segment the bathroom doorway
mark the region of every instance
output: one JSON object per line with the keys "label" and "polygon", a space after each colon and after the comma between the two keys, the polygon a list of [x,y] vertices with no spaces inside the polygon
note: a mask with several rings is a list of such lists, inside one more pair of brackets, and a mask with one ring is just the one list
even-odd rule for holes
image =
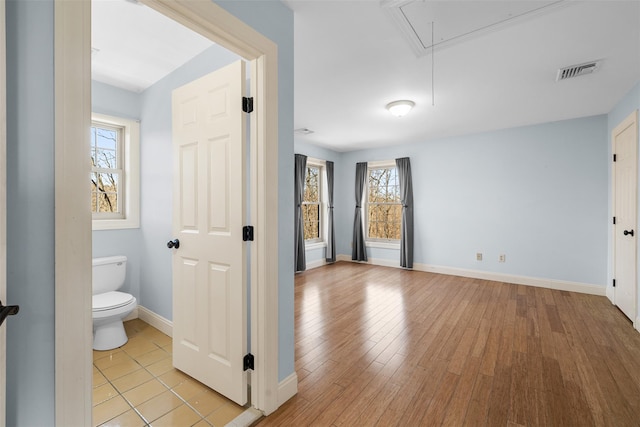
{"label": "bathroom doorway", "polygon": [[[275,45],[213,3],[203,2],[179,2],[160,0],[147,3],[153,8],[179,21],[251,61],[253,88],[258,107],[251,120],[255,130],[251,135],[252,155],[256,160],[251,175],[251,203],[255,208],[251,216],[254,223],[263,227],[264,233],[253,243],[252,252],[256,261],[252,263],[251,274],[254,279],[251,286],[252,350],[261,355],[252,377],[252,405],[266,413],[272,412],[277,406],[277,272],[268,266],[277,266],[277,210],[266,201],[274,200],[277,188],[268,186],[267,182],[277,182],[277,101],[276,96],[277,66]],[[64,402],[56,400],[56,410],[59,423],[65,425],[85,424],[90,417],[91,402],[88,398],[91,380],[87,374],[84,381],[65,381],[73,371],[65,367],[85,366],[90,373],[90,366],[80,353],[72,351],[81,342],[88,349],[91,341],[84,307],[74,308],[62,298],[56,300],[56,313],[68,313],[56,325],[56,337],[77,343],[69,349],[60,349],[56,357],[56,382],[58,391],[69,398]],[[69,36],[62,35],[60,43],[66,50],[65,61],[56,61],[59,66],[56,77],[60,83],[67,82],[70,87],[77,86],[77,69],[86,69],[89,61],[86,41],[88,37],[87,6],[79,2],[63,2],[64,6],[56,11],[56,28]],[[90,253],[90,238],[86,239],[86,232],[70,224],[57,224],[57,234],[66,236],[64,242],[56,242],[56,259],[63,261],[56,269],[56,294],[68,292],[81,295],[79,300],[89,303],[91,294],[74,280],[65,280],[73,276],[90,277],[89,264],[72,272],[65,261],[80,249]],[[56,138],[56,153],[83,146],[82,136],[85,123],[78,121],[77,117],[88,117],[90,108],[85,99],[79,99],[70,94],[60,97],[65,113],[56,117],[56,128],[79,131],[76,139]],[[70,180],[82,181],[87,172],[81,164],[70,167],[60,167],[64,157],[56,157],[57,170],[61,170],[62,182]],[[82,74],[84,87],[89,87],[90,77],[86,71]],[[60,189],[62,200],[71,196]],[[77,322],[80,317],[87,323]]]}

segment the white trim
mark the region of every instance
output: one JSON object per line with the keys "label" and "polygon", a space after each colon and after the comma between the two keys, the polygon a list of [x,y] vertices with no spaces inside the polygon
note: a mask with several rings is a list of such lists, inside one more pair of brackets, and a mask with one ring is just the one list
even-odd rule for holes
{"label": "white trim", "polygon": [[124,218],[112,219],[104,219],[100,218],[92,220],[92,227],[93,231],[104,230],[140,228],[140,125],[139,121],[113,116],[95,113],[92,113],[92,121],[99,122],[123,128],[124,146]]}
{"label": "white trim", "polygon": [[367,165],[368,169],[384,169],[389,168],[396,167],[396,165],[395,160],[391,159],[393,160],[372,161],[367,162]]}
{"label": "white trim", "polygon": [[634,327],[639,333],[640,331],[640,316],[637,316],[634,323]]}
{"label": "white trim", "polygon": [[88,134],[91,118],[90,54],[91,50],[91,0],[77,1],[54,1],[54,14],[55,140],[54,144],[55,196],[55,395],[65,397],[55,399],[55,425],[60,426],[84,426],[92,424],[92,322],[91,307],[92,303],[91,282],[91,226],[90,197],[87,181],[90,172]]}
{"label": "white trim", "polygon": [[384,249],[399,250],[400,250],[400,241],[386,242],[388,241],[374,240],[366,240],[365,242],[365,246],[368,247]]}
{"label": "white trim", "polygon": [[[0,300],[6,305],[11,305],[6,296],[6,191],[6,54],[5,1],[0,0],[0,170],[5,172],[0,173]],[[6,327],[0,327],[0,427],[5,427],[6,417]]]}
{"label": "white trim", "polygon": [[253,408],[247,408],[247,409],[231,421],[224,426],[227,427],[248,427],[252,425],[263,416],[263,413]]}
{"label": "white trim", "polygon": [[[606,287],[593,284],[532,277],[493,272],[432,265],[418,263],[414,263],[413,270],[448,275],[480,279],[545,288],[573,292],[604,296],[606,293]],[[399,261],[384,259],[376,259],[369,258],[366,264],[389,267],[400,268]],[[346,261],[351,261],[350,257],[346,255],[339,255],[337,260]]]}
{"label": "white trim", "polygon": [[312,250],[324,248],[327,246],[327,243],[323,241],[317,241],[313,242],[305,243],[305,250]]}
{"label": "white trim", "polygon": [[294,396],[298,391],[297,387],[298,381],[296,372],[295,371],[279,383],[277,392],[278,394],[277,398],[278,406],[282,405],[284,403]]}
{"label": "white trim", "polygon": [[165,334],[171,337],[173,336],[173,325],[171,321],[156,313],[142,306],[138,306],[138,310],[137,317],[141,320],[154,327]]}

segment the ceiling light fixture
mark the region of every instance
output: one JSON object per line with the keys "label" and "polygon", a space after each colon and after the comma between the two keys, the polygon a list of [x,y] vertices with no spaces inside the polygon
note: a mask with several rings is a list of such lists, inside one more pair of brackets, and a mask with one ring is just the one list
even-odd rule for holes
{"label": "ceiling light fixture", "polygon": [[390,103],[386,105],[386,109],[392,114],[398,117],[405,116],[415,105],[414,101],[406,100],[399,100]]}
{"label": "ceiling light fixture", "polygon": [[314,133],[314,131],[307,128],[299,128],[294,130],[294,133],[302,135],[309,135],[313,133]]}

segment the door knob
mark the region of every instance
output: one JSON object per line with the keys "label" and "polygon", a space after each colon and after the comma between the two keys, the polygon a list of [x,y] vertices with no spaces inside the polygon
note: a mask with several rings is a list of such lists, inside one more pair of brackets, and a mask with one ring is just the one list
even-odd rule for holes
{"label": "door knob", "polygon": [[178,239],[175,239],[167,242],[167,246],[169,249],[173,248],[178,249],[180,245],[180,243]]}
{"label": "door knob", "polygon": [[2,305],[2,303],[0,300],[0,325],[3,325],[2,324],[6,318],[7,317],[11,315],[16,315],[19,311],[19,306],[15,305],[13,306],[6,306]]}
{"label": "door knob", "polygon": [[623,233],[625,236],[628,235],[634,236],[634,230],[624,230]]}

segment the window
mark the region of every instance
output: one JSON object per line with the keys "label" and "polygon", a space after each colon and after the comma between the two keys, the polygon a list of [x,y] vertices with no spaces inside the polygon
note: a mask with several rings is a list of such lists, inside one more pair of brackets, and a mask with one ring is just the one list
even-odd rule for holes
{"label": "window", "polygon": [[322,207],[324,199],[323,194],[323,181],[324,163],[313,159],[308,159],[305,177],[302,211],[304,228],[304,236],[305,242],[309,243],[322,242],[324,229],[323,224],[324,216]]}
{"label": "window", "polygon": [[366,219],[367,239],[374,240],[392,241],[400,240],[401,234],[401,227],[402,209],[399,184],[395,163],[375,165],[370,163],[368,171],[367,190],[367,212]]}
{"label": "window", "polygon": [[134,121],[103,115],[93,114],[90,139],[91,168],[91,209],[93,216],[93,230],[105,229],[134,228],[139,227],[139,124]]}
{"label": "window", "polygon": [[122,139],[123,129],[94,121],[91,128],[91,159],[92,163],[91,190],[91,205],[93,214],[97,217],[123,218],[122,204],[122,189],[119,183],[123,182],[122,150],[123,146]]}

